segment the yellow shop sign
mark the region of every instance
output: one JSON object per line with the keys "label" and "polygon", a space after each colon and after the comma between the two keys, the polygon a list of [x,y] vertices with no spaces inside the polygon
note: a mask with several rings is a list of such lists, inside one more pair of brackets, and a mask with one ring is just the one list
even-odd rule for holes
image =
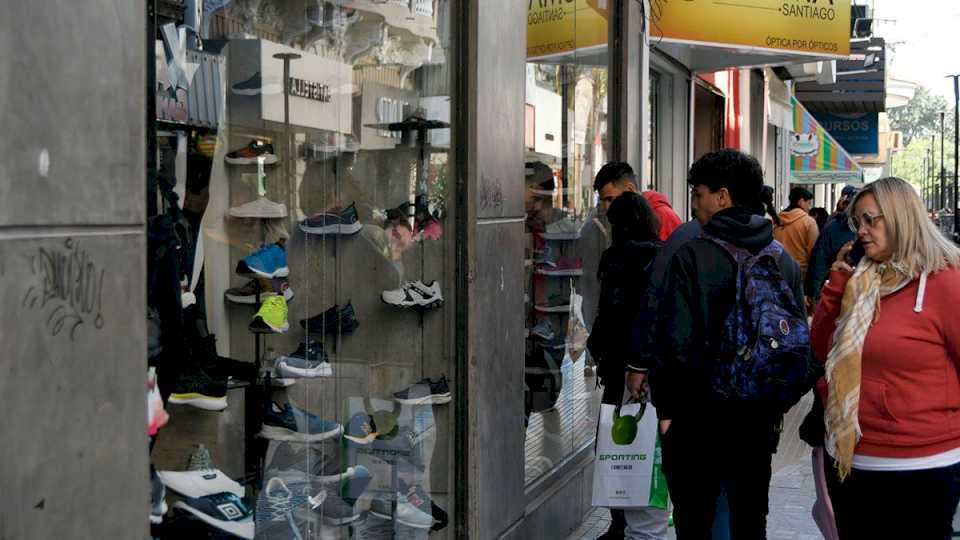
{"label": "yellow shop sign", "polygon": [[764,49],[795,52],[819,56],[828,55],[849,55],[850,49],[851,10],[849,0],[651,0],[650,28],[651,40],[661,39],[666,42],[723,46],[745,49]]}
{"label": "yellow shop sign", "polygon": [[613,0],[528,0],[527,59],[539,59],[604,47],[608,41],[608,15],[609,5]]}

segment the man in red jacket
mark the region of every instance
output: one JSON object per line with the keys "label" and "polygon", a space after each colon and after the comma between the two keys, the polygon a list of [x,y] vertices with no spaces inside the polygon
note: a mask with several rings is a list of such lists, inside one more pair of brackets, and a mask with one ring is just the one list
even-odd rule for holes
{"label": "man in red jacket", "polygon": [[682,224],[681,220],[672,207],[666,196],[656,191],[649,190],[642,193],[642,194],[652,206],[660,221],[659,237],[661,241],[666,241],[673,231]]}

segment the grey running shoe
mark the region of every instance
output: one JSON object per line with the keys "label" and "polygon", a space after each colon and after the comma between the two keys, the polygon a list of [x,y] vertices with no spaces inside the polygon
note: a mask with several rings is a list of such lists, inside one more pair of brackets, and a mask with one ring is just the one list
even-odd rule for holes
{"label": "grey running shoe", "polygon": [[293,539],[302,540],[304,537],[301,531],[301,526],[294,518],[292,512],[295,507],[307,503],[307,496],[293,492],[282,478],[276,477],[270,477],[257,499],[255,519],[256,540],[289,540]]}
{"label": "grey running shoe", "polygon": [[189,457],[187,463],[186,470],[190,471],[211,469],[213,468],[211,455],[208,449],[207,450],[203,444],[196,444]]}
{"label": "grey running shoe", "polygon": [[298,506],[294,511],[294,517],[306,520],[313,518],[319,515],[326,524],[338,526],[346,525],[355,521],[360,517],[359,512],[355,510],[354,506],[345,502],[339,493],[341,482],[306,482],[302,483],[287,483],[294,495],[308,495],[307,504]]}

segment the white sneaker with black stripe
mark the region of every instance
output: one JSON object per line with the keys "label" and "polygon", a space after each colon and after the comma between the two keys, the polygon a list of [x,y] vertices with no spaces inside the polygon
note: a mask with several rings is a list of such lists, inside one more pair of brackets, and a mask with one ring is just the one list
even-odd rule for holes
{"label": "white sneaker with black stripe", "polygon": [[436,281],[426,284],[419,280],[416,281],[404,282],[399,289],[383,291],[381,295],[382,301],[387,304],[402,307],[409,307],[425,309],[442,306],[443,300],[440,284]]}

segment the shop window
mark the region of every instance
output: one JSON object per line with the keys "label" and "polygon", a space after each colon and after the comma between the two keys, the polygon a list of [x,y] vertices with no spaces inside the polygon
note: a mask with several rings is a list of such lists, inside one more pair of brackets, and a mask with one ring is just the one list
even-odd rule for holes
{"label": "shop window", "polygon": [[[525,192],[526,223],[525,300],[526,339],[524,368],[525,406],[525,480],[528,485],[543,477],[568,458],[590,445],[595,435],[599,403],[596,377],[586,344],[598,303],[599,285],[596,276],[601,253],[608,244],[608,226],[597,205],[597,197],[593,189],[594,174],[608,161],[607,110],[608,58],[605,40],[607,20],[589,2],[568,13],[570,31],[577,30],[569,41],[538,28],[528,28],[528,52],[526,100],[535,113],[527,118],[527,130],[533,132],[533,146],[526,149]],[[581,47],[594,24],[602,24],[603,44]]]}
{"label": "shop window", "polygon": [[[169,58],[163,64],[186,78],[191,106],[223,107],[217,124],[200,128],[185,120],[161,124],[162,191],[181,190],[180,202],[166,195],[160,212],[174,223],[167,249],[175,249],[169,276],[150,282],[151,305],[160,309],[158,328],[178,330],[162,335],[163,349],[152,358],[171,419],[158,432],[150,454],[171,509],[154,528],[154,538],[258,537],[309,538],[453,538],[454,402],[455,207],[450,128],[452,65],[449,0],[376,0],[336,1],[236,0],[207,2],[200,32],[206,55],[219,59],[218,82],[197,102],[200,79],[189,80],[194,67]],[[164,298],[182,297],[185,307],[166,311]]]}

